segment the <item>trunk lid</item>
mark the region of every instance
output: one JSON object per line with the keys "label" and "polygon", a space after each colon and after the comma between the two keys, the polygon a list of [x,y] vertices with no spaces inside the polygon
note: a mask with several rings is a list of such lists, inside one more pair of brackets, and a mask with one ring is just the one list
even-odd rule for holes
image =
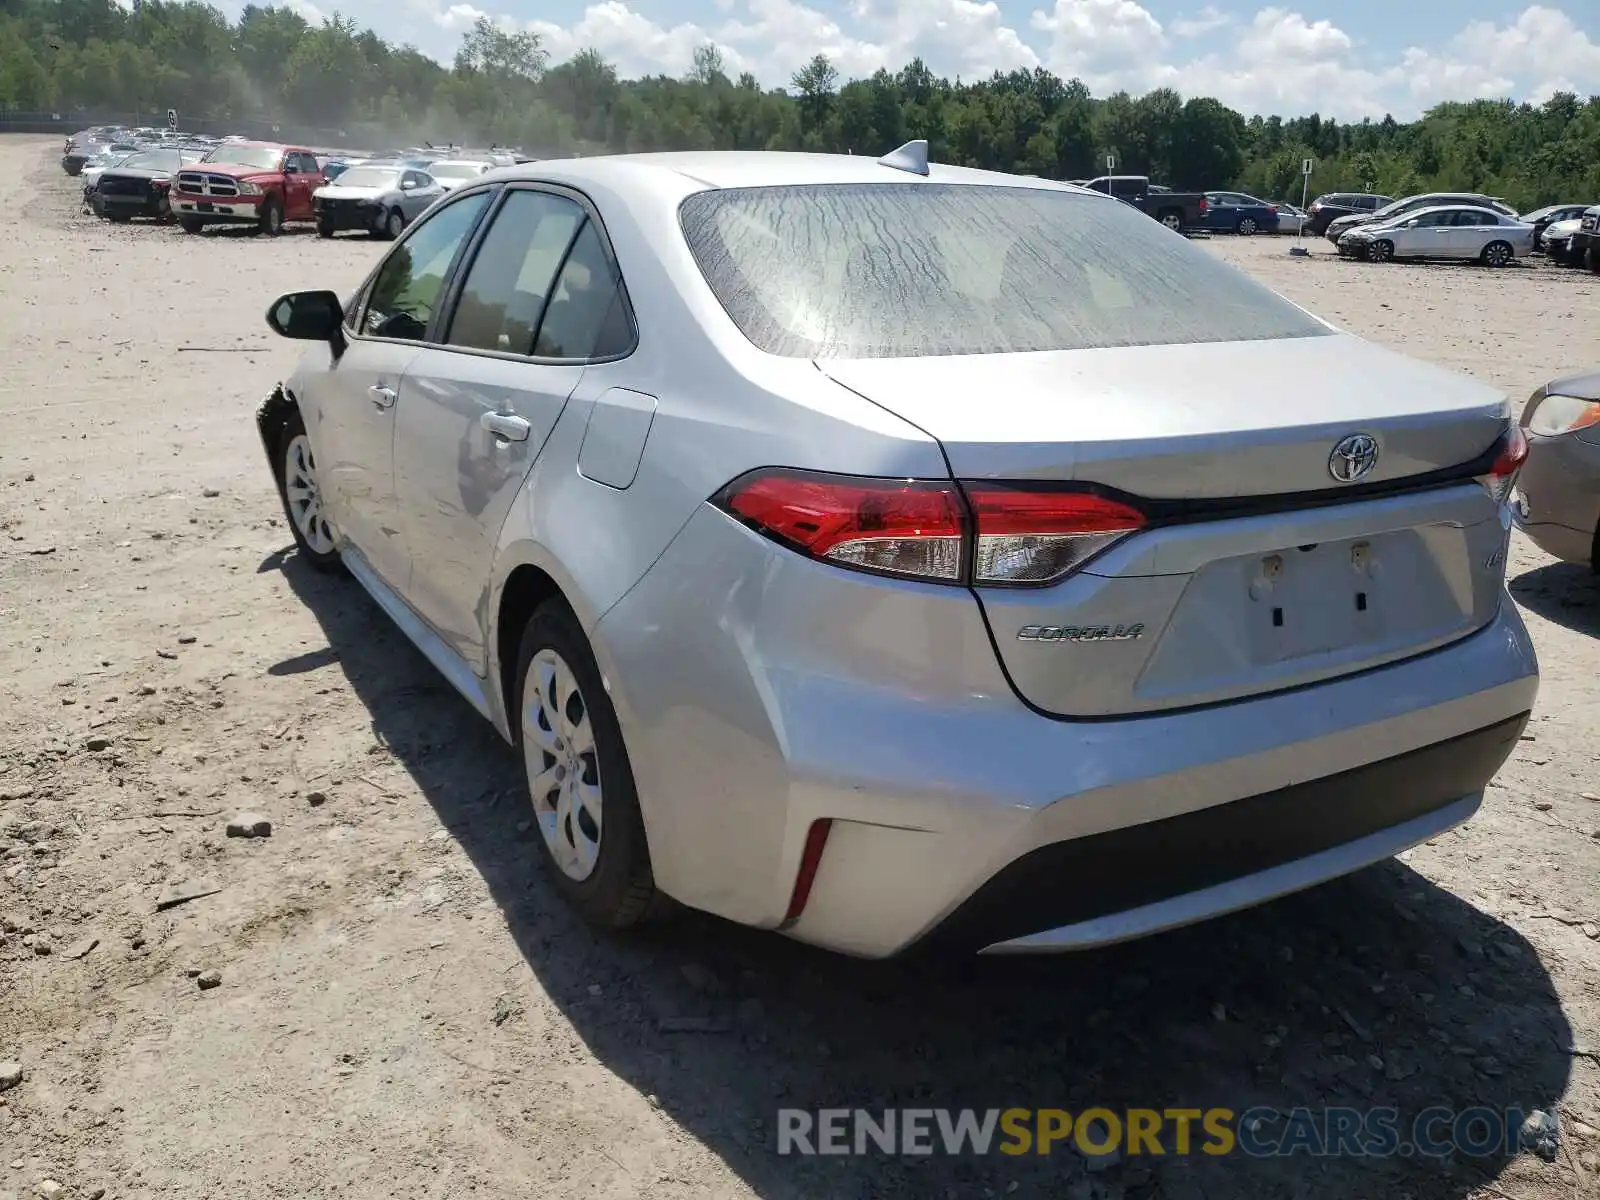
{"label": "trunk lid", "polygon": [[941,443],[957,479],[1092,483],[1157,502],[1158,518],[1057,583],[1041,587],[977,588],[1002,664],[1025,700],[1053,714],[1095,718],[1212,703],[1328,679],[1419,654],[1470,634],[1492,620],[1500,601],[1509,524],[1505,508],[1474,481],[1340,501],[1329,461],[1342,438],[1360,432],[1376,440],[1379,458],[1359,484],[1392,484],[1469,463],[1491,448],[1507,427],[1509,406],[1496,390],[1342,334],[1285,340],[924,359],[823,361],[817,364],[832,379],[919,426]]}

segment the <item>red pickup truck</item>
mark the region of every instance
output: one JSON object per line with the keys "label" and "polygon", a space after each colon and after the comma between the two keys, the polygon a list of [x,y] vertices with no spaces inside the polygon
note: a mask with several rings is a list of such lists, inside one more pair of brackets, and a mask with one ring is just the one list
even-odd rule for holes
{"label": "red pickup truck", "polygon": [[285,221],[314,221],[312,193],[326,181],[315,155],[309,149],[267,143],[235,142],[218,145],[201,160],[175,175],[170,194],[171,209],[185,233],[196,233],[209,224],[251,225],[268,235],[278,234]]}

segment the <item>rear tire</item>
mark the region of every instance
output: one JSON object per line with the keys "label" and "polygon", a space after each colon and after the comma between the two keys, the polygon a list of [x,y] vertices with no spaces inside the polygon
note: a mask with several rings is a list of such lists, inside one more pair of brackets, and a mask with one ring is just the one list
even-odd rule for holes
{"label": "rear tire", "polygon": [[1254,218],[1246,217],[1241,217],[1237,225],[1237,233],[1241,236],[1250,236],[1256,233],[1257,229],[1257,223]]}
{"label": "rear tire", "polygon": [[[563,601],[553,599],[538,607],[523,633],[517,662],[515,705],[509,717],[513,735],[523,755],[541,854],[552,884],[588,924],[607,929],[624,929],[659,913],[664,899],[655,887],[648,845],[633,776],[617,718],[589,645],[575,616]],[[591,814],[588,805],[597,802],[598,810]]]}
{"label": "rear tire", "polygon": [[1491,267],[1501,268],[1510,264],[1514,257],[1513,247],[1509,243],[1502,241],[1494,241],[1487,245],[1483,250],[1480,257],[1484,264]]}
{"label": "rear tire", "polygon": [[1181,232],[1182,226],[1182,213],[1176,210],[1166,210],[1159,213],[1158,219],[1167,228],[1175,232]]}
{"label": "rear tire", "polygon": [[1584,260],[1590,271],[1600,275],[1600,252],[1597,252],[1597,247],[1589,247],[1585,253]]}

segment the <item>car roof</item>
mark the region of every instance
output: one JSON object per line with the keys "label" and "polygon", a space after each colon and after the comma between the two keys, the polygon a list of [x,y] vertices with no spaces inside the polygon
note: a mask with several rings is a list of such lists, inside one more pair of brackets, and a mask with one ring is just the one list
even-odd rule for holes
{"label": "car roof", "polygon": [[1507,215],[1483,206],[1459,201],[1433,204],[1418,209],[1414,209],[1399,215],[1408,220],[1430,213],[1441,211],[1471,210],[1491,213],[1497,217],[1503,217]]}
{"label": "car roof", "polygon": [[1100,196],[1095,192],[1063,182],[933,163],[925,177],[881,164],[875,157],[775,151],[678,151],[543,160],[535,163],[497,168],[492,174],[499,180],[557,180],[581,187],[585,181],[614,185],[628,179],[638,183],[653,180],[664,188],[677,191],[795,185],[906,183],[920,178],[932,183],[979,184],[1030,188]]}

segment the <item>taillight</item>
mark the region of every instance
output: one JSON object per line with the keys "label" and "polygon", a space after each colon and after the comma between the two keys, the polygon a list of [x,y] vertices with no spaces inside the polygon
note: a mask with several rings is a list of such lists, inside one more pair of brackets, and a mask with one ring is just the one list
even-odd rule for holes
{"label": "taillight", "polygon": [[730,485],[718,500],[721,506],[762,532],[811,557],[869,571],[949,582],[960,582],[964,518],[958,492],[952,483],[877,479],[776,470],[744,477]]}
{"label": "taillight", "polygon": [[1513,425],[1502,439],[1490,469],[1486,475],[1479,477],[1479,481],[1496,501],[1502,503],[1510,498],[1517,474],[1527,458],[1530,446],[1521,427]]}
{"label": "taillight", "polygon": [[978,586],[1044,584],[1060,579],[1118,540],[1144,527],[1144,514],[1123,503],[1081,491],[1051,490],[1027,490],[1024,486],[1004,487],[986,483],[967,483],[965,489],[974,517],[975,541],[972,579]]}
{"label": "taillight", "polygon": [[1198,207],[1198,211],[1202,216],[1206,214],[1208,210],[1209,204],[1208,200],[1202,196],[1199,200]]}
{"label": "taillight", "polygon": [[1127,504],[1086,491],[984,481],[954,482],[864,478],[775,469],[755,472],[731,483],[713,502],[752,528],[809,557],[847,568],[931,582],[985,586],[1043,586],[1058,581],[1116,542],[1146,525],[1145,515]]}
{"label": "taillight", "polygon": [[1279,207],[1274,204],[1267,206],[1270,214],[1277,215],[1279,212]]}
{"label": "taillight", "polygon": [[1319,212],[1323,206],[1320,201],[1313,201],[1309,207],[1308,211],[1312,213]]}

